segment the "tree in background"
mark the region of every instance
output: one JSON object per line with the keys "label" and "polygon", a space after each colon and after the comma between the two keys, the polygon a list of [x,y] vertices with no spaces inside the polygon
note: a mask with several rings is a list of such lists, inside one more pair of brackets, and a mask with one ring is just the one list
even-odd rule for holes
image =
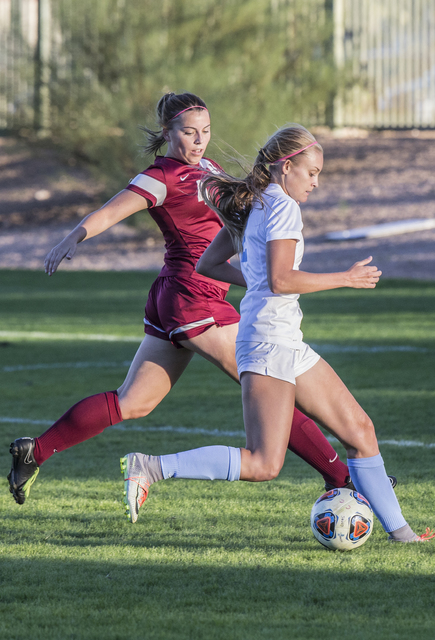
{"label": "tree in background", "polygon": [[[154,105],[164,91],[191,91],[204,97],[212,114],[214,141],[227,152],[226,142],[243,154],[253,156],[273,125],[280,126],[287,122],[298,121],[307,126],[329,123],[337,79],[333,66],[331,1],[319,0],[205,0],[97,0],[57,0],[50,3],[50,136],[56,143],[98,165],[113,178],[116,186],[122,187],[130,176],[146,162],[140,155],[138,147],[142,141],[137,125],[154,123]],[[218,148],[212,149],[213,157],[226,164]]]}

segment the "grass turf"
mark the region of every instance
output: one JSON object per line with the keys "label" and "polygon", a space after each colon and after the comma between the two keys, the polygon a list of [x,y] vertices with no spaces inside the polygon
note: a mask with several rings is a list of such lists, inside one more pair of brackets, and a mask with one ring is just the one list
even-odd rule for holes
{"label": "grass turf", "polygon": [[[99,437],[53,457],[44,465],[24,507],[14,504],[5,481],[1,492],[0,603],[0,637],[7,639],[187,639],[334,638],[343,632],[355,638],[431,638],[434,622],[433,604],[435,545],[389,545],[378,521],[368,544],[348,554],[327,552],[314,540],[309,527],[310,508],[323,489],[320,476],[291,453],[277,481],[262,484],[180,481],[156,484],[134,527],[123,518],[119,456],[131,450],[165,453],[213,443],[243,445],[240,389],[210,364],[195,356],[187,372],[151,416],[108,429]],[[80,397],[119,386],[142,334],[142,310],[152,273],[59,273],[51,279],[35,272],[5,271],[0,272],[0,377],[2,393],[0,406],[1,468],[5,477],[9,466],[8,442],[20,435],[36,436]],[[305,339],[318,347],[374,419],[380,441],[414,441],[412,446],[383,445],[382,452],[388,470],[400,477],[397,493],[406,517],[419,533],[434,520],[434,449],[433,445],[435,284],[386,280],[374,291],[336,291],[302,297]],[[71,339],[37,338],[34,332],[65,334]],[[103,336],[130,337],[138,341],[102,341]],[[230,290],[230,300],[237,305],[241,292]],[[214,430],[235,433],[231,436],[214,436]]]}

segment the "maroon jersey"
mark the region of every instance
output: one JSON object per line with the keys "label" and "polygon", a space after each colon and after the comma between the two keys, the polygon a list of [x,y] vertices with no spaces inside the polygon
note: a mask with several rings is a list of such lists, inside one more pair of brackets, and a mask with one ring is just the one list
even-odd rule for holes
{"label": "maroon jersey", "polygon": [[149,212],[158,225],[164,237],[166,252],[164,259],[165,265],[160,273],[161,276],[189,277],[199,280],[216,283],[221,289],[229,290],[229,285],[206,278],[195,272],[195,265],[205,250],[223,226],[218,216],[203,202],[199,189],[199,183],[203,175],[210,171],[218,173],[221,169],[218,164],[203,157],[198,165],[190,165],[172,158],[158,156],[152,165],[132,180],[126,188],[151,201]]}

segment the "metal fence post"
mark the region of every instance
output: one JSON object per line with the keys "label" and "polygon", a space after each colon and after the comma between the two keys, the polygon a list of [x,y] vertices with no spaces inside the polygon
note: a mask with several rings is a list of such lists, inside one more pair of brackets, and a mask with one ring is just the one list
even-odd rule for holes
{"label": "metal fence post", "polygon": [[49,134],[51,121],[50,114],[50,84],[51,68],[50,64],[51,50],[51,11],[50,0],[38,0],[38,41],[36,49],[35,68],[35,91],[34,124],[37,135],[43,137]]}
{"label": "metal fence post", "polygon": [[[333,6],[334,44],[334,60],[336,68],[341,72],[344,68],[345,59],[344,44],[344,7],[343,0],[334,0]],[[340,88],[338,93],[335,97],[333,107],[333,125],[337,127],[343,126],[344,117],[343,110],[343,101]]]}

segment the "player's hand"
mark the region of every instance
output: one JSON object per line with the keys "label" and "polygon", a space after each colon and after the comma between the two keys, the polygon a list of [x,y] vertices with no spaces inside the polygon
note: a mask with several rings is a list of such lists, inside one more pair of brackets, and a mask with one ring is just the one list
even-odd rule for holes
{"label": "player's hand", "polygon": [[354,288],[375,288],[379,280],[382,273],[376,266],[368,266],[373,258],[371,256],[363,260],[355,263],[349,270],[345,272],[347,282],[346,286]]}
{"label": "player's hand", "polygon": [[53,248],[47,255],[44,262],[45,272],[46,273],[51,276],[55,273],[61,261],[65,258],[69,260],[73,257],[76,252],[77,247],[77,243],[71,240],[67,242],[68,238],[66,238]]}
{"label": "player's hand", "polygon": [[50,276],[54,274],[63,259],[71,260],[76,252],[78,243],[82,241],[86,236],[86,229],[83,227],[77,227],[65,238],[48,253],[44,262],[45,272]]}

